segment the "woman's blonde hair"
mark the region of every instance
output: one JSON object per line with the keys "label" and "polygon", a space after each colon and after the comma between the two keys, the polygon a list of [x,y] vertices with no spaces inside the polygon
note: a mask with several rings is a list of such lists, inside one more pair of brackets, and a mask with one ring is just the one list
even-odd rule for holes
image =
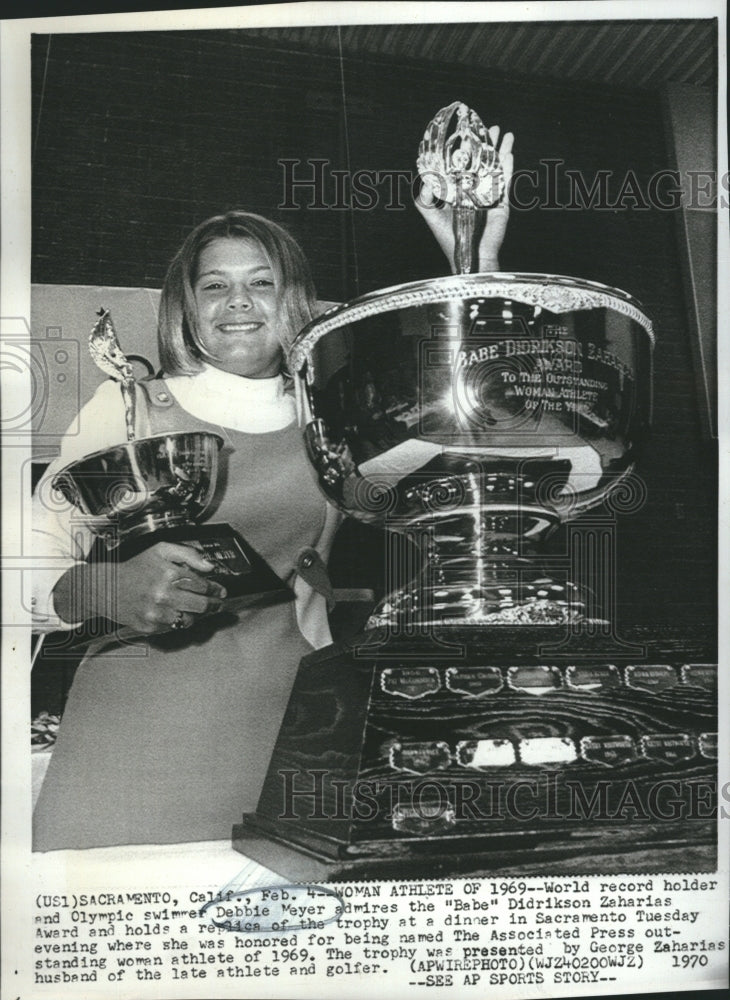
{"label": "woman's blonde hair", "polygon": [[308,264],[302,250],[292,236],[281,226],[258,215],[241,211],[230,211],[205,220],[190,233],[171,262],[162,289],[158,321],[158,346],[162,370],[167,375],[191,374],[201,369],[206,353],[200,339],[194,290],[200,253],[217,238],[251,239],[259,245],[269,260],[281,302],[281,327],[279,334],[285,356],[298,332],[314,317],[316,296]]}

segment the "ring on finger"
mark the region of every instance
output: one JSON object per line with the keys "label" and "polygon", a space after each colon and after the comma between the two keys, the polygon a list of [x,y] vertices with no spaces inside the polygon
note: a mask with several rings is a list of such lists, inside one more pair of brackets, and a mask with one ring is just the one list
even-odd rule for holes
{"label": "ring on finger", "polygon": [[187,626],[184,613],[182,611],[178,611],[175,620],[172,622],[171,627],[174,630],[181,630],[186,628]]}

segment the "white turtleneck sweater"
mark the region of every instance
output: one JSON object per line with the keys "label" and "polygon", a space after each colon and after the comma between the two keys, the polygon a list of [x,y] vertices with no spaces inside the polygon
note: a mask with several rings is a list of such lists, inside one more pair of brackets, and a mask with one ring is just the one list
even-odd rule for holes
{"label": "white turtleneck sweater", "polygon": [[[33,531],[34,559],[32,604],[34,628],[42,632],[72,628],[73,624],[63,622],[55,613],[52,595],[55,585],[65,572],[85,559],[93,543],[93,535],[80,521],[80,515],[65,501],[60,502],[50,487],[53,477],[66,465],[96,451],[110,447],[127,440],[123,402],[119,385],[110,380],[101,384],[92,399],[81,409],[77,423],[78,431],[64,436],[58,458],[52,461],[38,485],[33,500]],[[166,380],[166,385],[181,407],[193,416],[222,427],[253,434],[282,430],[295,420],[295,402],[293,396],[285,391],[283,377],[249,379],[206,365],[201,372],[188,376],[175,376]],[[298,576],[294,587],[298,620],[303,634],[316,649],[330,642],[324,599]],[[317,548],[326,562],[339,518],[330,507],[324,532]],[[137,412],[137,433],[140,438],[147,434],[144,409]]]}

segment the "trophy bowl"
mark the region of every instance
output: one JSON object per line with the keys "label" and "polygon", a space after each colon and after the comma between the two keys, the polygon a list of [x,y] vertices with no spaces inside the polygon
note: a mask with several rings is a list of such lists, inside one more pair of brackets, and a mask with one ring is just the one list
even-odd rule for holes
{"label": "trophy bowl", "polygon": [[214,494],[218,471],[219,452],[224,440],[217,435],[206,432],[162,434],[126,442],[91,454],[66,466],[54,477],[53,486],[83,514],[89,518],[96,533],[103,536],[109,549],[135,541],[161,530],[177,530],[191,527],[209,504]]}
{"label": "trophy bowl", "polygon": [[[582,587],[540,565],[539,546],[560,524],[601,503],[630,476],[651,421],[652,325],[639,303],[622,291],[593,282],[545,274],[476,273],[425,280],[373,292],[322,314],[300,333],[290,353],[290,368],[296,374],[299,412],[310,458],[324,494],[345,514],[414,541],[424,564],[413,580],[389,594],[375,612],[369,624],[557,624],[584,619],[587,603]],[[408,561],[408,549],[392,546],[396,560]]]}

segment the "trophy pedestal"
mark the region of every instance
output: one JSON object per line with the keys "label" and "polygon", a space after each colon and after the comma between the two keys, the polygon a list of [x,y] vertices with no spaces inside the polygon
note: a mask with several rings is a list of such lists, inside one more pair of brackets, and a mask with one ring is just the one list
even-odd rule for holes
{"label": "trophy pedestal", "polygon": [[332,646],[302,660],[256,812],[234,828],[234,848],[287,877],[304,880],[438,877],[540,866],[535,870],[583,874],[600,871],[592,858],[640,853],[639,871],[662,870],[661,848],[707,845],[700,867],[714,865],[715,823],[713,816],[717,758],[716,670],[707,636],[663,629],[627,629],[626,657],[604,661],[600,640],[592,656],[590,634],[582,636],[581,655],[559,656],[562,628],[537,627],[445,628],[395,639],[371,631],[350,647]]}

